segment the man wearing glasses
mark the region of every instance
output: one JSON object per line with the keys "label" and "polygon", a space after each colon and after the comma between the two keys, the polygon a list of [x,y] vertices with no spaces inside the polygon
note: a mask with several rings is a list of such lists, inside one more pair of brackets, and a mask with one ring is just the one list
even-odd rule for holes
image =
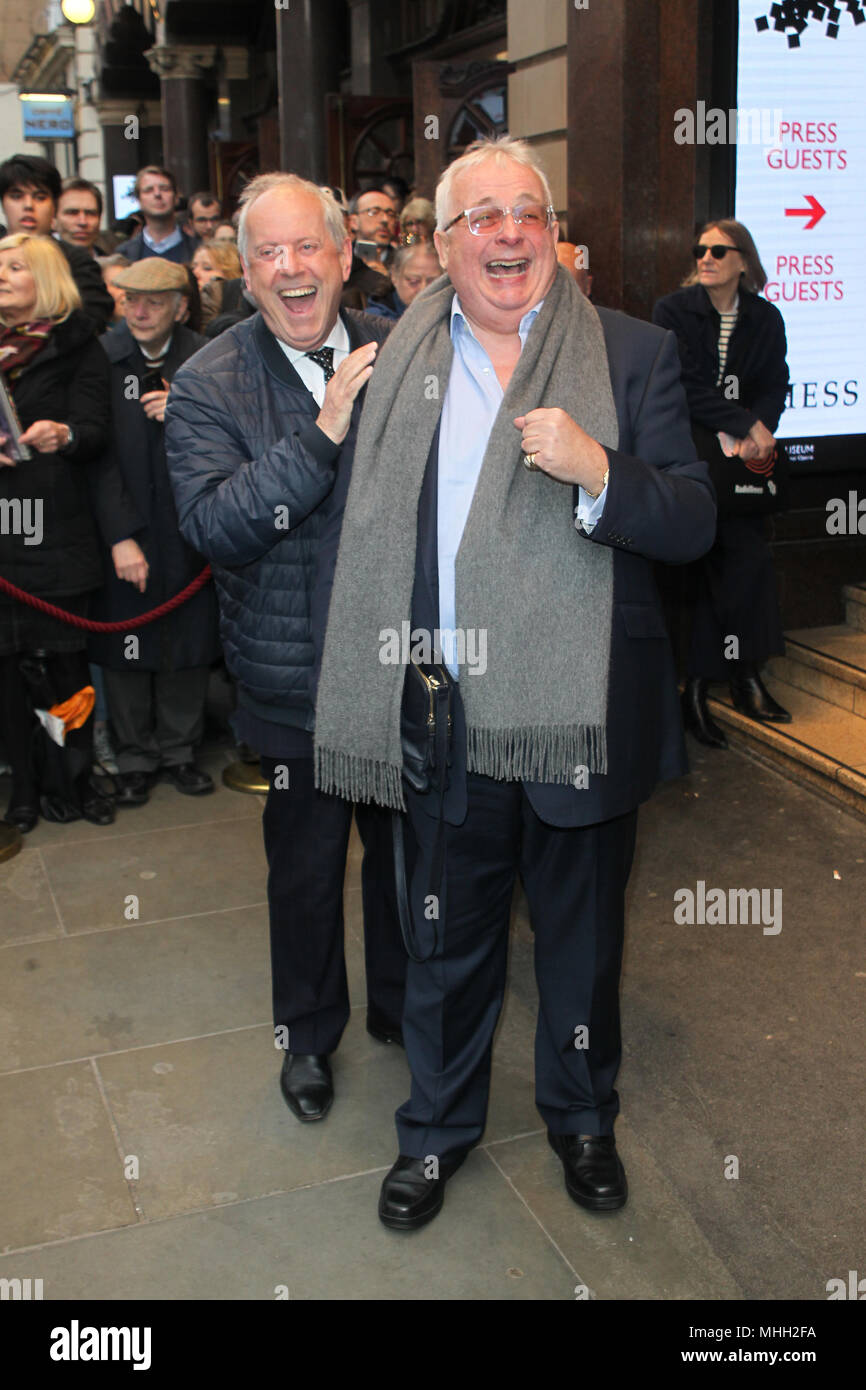
{"label": "man wearing glasses", "polygon": [[394,256],[391,245],[398,223],[392,202],[382,191],[368,191],[354,195],[348,206],[348,219],[349,233],[352,239],[352,259],[341,302],[344,308],[365,309],[370,298],[380,298],[390,292],[392,287],[387,267]]}
{"label": "man wearing glasses", "polygon": [[[409,1231],[432,1219],[442,1206],[445,1184],[481,1138],[486,1120],[493,1037],[504,994],[510,909],[518,871],[530,905],[540,1003],[535,1046],[536,1101],[574,1201],[593,1211],[615,1211],[627,1201],[626,1177],[613,1139],[620,1044],[618,996],[625,892],[634,846],[637,808],[657,781],[686,771],[675,674],[650,563],[693,561],[712,545],[716,508],[705,465],[695,460],[674,335],[590,304],[556,257],[557,226],[546,179],[525,143],[507,137],[475,144],[443,174],[437,192],[435,245],[447,274],[418,297],[379,357],[364,407],[335,573],[317,701],[316,768],[323,789],[402,806],[401,698],[407,667],[382,659],[383,631],[433,632],[456,687],[450,778],[440,827],[438,796],[405,790],[415,956],[409,963],[403,1031],[412,1077],[411,1096],[396,1114],[400,1156],[383,1182],[378,1213],[385,1226]],[[484,665],[462,659],[485,635]]]}
{"label": "man wearing glasses", "polygon": [[[358,243],[376,246],[379,261],[387,261],[398,221],[392,200],[382,191],[368,191],[355,196],[350,205],[349,227],[356,247]],[[373,259],[373,252],[362,257],[369,262]]]}

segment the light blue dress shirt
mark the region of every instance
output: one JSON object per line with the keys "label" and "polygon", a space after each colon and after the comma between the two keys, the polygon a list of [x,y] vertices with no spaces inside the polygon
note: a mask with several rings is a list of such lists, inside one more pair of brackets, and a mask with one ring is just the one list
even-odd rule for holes
{"label": "light blue dress shirt", "polygon": [[[438,460],[438,549],[439,619],[443,660],[453,678],[460,679],[457,661],[455,564],[490,434],[504,396],[489,355],[474,334],[455,295],[451,312],[450,329],[454,352],[441,418]],[[595,499],[590,499],[580,487],[575,521],[589,533],[602,515],[607,488]],[[543,299],[522,317],[518,330],[522,350],[532,325],[543,304]]]}

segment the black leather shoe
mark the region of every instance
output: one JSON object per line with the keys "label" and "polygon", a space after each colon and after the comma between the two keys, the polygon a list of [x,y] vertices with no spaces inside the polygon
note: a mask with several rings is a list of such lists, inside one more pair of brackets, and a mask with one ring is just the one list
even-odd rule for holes
{"label": "black leather shoe", "polygon": [[465,1160],[466,1153],[457,1153],[438,1158],[438,1176],[427,1176],[433,1166],[433,1157],[420,1159],[400,1155],[383,1181],[378,1208],[379,1217],[383,1224],[392,1229],[404,1231],[417,1229],[431,1221],[440,1211],[444,1201],[444,1190],[447,1181]]}
{"label": "black leather shoe", "polygon": [[4,817],[4,822],[16,827],[23,834],[27,834],[34,828],[39,818],[39,806],[28,804],[10,805]]}
{"label": "black leather shoe", "polygon": [[754,665],[741,662],[731,679],[730,686],[733,703],[736,710],[746,716],[762,722],[791,723],[792,715],[776,702],[764,685],[757,670]]}
{"label": "black leather shoe", "polygon": [[310,1122],[323,1119],[330,1109],[333,1099],[333,1086],[331,1070],[327,1054],[295,1054],[287,1053],[283,1062],[280,1078],[280,1087],[287,1105],[301,1122]]}
{"label": "black leather shoe", "polygon": [[146,804],[149,799],[152,782],[151,776],[143,771],[120,772],[115,780],[116,786],[115,802],[116,806],[134,806]]}
{"label": "black leather shoe", "polygon": [[390,1023],[377,1011],[368,1007],[366,1018],[366,1030],[375,1040],[386,1044],[393,1043],[402,1047],[404,1044],[401,1025]]}
{"label": "black leather shoe", "polygon": [[709,682],[703,678],[689,678],[686,682],[681,701],[684,726],[697,740],[706,746],[722,749],[727,749],[728,743],[725,734],[710,716],[706,703],[707,690]]}
{"label": "black leather shoe", "polygon": [[625,1205],[628,1193],[625,1171],[616,1150],[615,1139],[612,1134],[599,1136],[556,1135],[548,1131],[549,1143],[561,1160],[564,1168],[566,1189],[570,1197],[584,1208],[601,1212],[618,1210]]}
{"label": "black leather shoe", "polygon": [[91,790],[81,804],[82,816],[91,823],[103,826],[111,824],[115,821],[115,807],[113,801],[95,791]]}
{"label": "black leather shoe", "polygon": [[212,778],[206,773],[197,768],[193,763],[185,763],[176,765],[164,766],[162,770],[164,776],[173,783],[180,792],[189,795],[199,795],[209,793],[214,790],[214,784]]}

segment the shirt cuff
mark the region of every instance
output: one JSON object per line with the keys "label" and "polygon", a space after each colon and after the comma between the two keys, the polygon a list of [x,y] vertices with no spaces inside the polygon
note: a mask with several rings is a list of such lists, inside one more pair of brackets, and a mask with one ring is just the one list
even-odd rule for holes
{"label": "shirt cuff", "polygon": [[579,500],[575,510],[575,526],[589,535],[602,517],[608,486],[607,484],[597,498],[592,499],[580,485],[578,489]]}

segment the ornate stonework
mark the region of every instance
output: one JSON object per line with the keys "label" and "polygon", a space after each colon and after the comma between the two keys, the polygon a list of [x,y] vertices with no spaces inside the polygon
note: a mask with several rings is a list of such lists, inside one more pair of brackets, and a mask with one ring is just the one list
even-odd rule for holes
{"label": "ornate stonework", "polygon": [[201,78],[205,70],[213,67],[217,48],[213,45],[208,46],[169,44],[159,44],[146,51],[144,55],[152,71],[163,80],[175,78],[196,79]]}

